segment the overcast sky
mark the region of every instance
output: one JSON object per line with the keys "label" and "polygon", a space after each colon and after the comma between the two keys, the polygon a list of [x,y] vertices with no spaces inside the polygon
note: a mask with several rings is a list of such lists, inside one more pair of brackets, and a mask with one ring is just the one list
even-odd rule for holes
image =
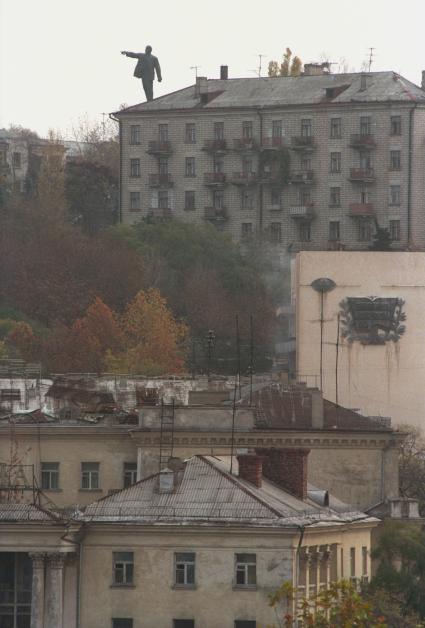
{"label": "overcast sky", "polygon": [[263,53],[263,76],[269,59],[279,59],[287,45],[306,62],[320,60],[324,54],[337,63],[344,57],[350,68],[358,70],[367,58],[369,46],[375,47],[372,70],[394,70],[419,85],[425,64],[424,36],[425,0],[307,0],[303,2],[268,0],[253,3],[246,0],[157,0],[153,2],[136,0],[0,0],[0,128],[13,123],[32,128],[44,136],[49,128],[58,129],[66,136],[70,136],[70,128],[83,116],[101,120],[101,113],[116,110],[121,103],[134,104],[144,99],[140,81],[132,77],[135,61],[120,55],[120,50],[142,51],[146,44],[151,44],[162,65],[163,82],[153,84],[156,97],[193,83],[195,74],[191,66],[200,65],[199,74],[217,78],[220,64],[229,64],[229,77],[252,76],[259,63],[258,55]]}

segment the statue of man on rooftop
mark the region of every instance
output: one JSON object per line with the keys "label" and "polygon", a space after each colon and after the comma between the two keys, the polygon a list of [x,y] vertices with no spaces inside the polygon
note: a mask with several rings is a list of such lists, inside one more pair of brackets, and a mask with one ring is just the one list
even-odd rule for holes
{"label": "statue of man on rooftop", "polygon": [[127,51],[122,51],[121,54],[125,55],[125,56],[138,59],[134,72],[134,77],[141,78],[143,87],[147,101],[153,101],[153,82],[156,71],[157,81],[162,82],[161,70],[157,56],[152,55],[152,48],[149,44],[145,49],[145,53],[135,53]]}

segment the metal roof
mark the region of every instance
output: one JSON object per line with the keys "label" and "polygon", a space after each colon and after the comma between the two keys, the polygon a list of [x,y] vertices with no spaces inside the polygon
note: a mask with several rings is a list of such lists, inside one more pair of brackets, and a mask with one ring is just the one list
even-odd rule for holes
{"label": "metal roof", "polygon": [[58,517],[33,504],[27,503],[0,503],[0,522],[6,522],[29,521],[33,522],[38,521],[50,522],[50,523],[58,521]]}
{"label": "metal roof", "polygon": [[[213,110],[218,108],[265,107],[351,103],[404,102],[425,102],[425,92],[419,87],[391,70],[383,72],[335,74],[328,74],[313,76],[264,78],[209,79],[206,84],[207,88],[206,103],[201,103],[200,98],[195,96],[195,85],[177,91],[147,102],[135,105],[114,113],[117,117],[126,113],[132,113],[181,109],[202,109]],[[328,90],[335,87],[333,96]],[[362,83],[362,77],[365,77],[366,87]]]}
{"label": "metal roof", "polygon": [[312,500],[302,501],[263,479],[263,486],[259,489],[228,472],[225,461],[214,457],[194,456],[186,461],[184,470],[172,492],[162,493],[158,491],[159,474],[154,475],[110,496],[88,505],[80,519],[85,521],[122,523],[127,522],[146,524],[191,524],[195,523],[226,524],[240,524],[252,526],[292,527],[301,525],[324,524],[339,524],[369,517],[360,512],[339,512],[318,506]]}

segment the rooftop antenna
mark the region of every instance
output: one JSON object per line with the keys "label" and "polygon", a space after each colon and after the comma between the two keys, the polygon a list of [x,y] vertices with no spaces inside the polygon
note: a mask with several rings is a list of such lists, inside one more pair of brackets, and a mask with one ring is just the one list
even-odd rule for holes
{"label": "rooftop antenna", "polygon": [[105,132],[106,127],[105,118],[107,115],[109,118],[109,114],[105,112],[101,112],[100,115],[102,115],[102,133],[103,137],[102,138],[104,141],[106,133]]}
{"label": "rooftop antenna", "polygon": [[195,66],[190,66],[191,71],[192,70],[195,70],[195,79],[197,79],[198,75],[198,69],[202,67],[203,66],[197,65],[193,65]]}
{"label": "rooftop antenna", "polygon": [[376,49],[373,47],[369,47],[369,56],[368,69],[369,73],[371,71],[371,67],[373,62],[373,51]]}
{"label": "rooftop antenna", "polygon": [[262,58],[266,56],[265,54],[258,54],[259,61],[258,70],[258,75],[259,79],[261,77],[262,67]]}

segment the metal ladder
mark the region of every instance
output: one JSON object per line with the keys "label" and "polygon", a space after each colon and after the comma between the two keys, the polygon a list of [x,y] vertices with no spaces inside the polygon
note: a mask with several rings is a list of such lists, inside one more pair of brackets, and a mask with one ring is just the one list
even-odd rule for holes
{"label": "metal ladder", "polygon": [[165,403],[162,399],[161,404],[160,442],[159,465],[159,471],[167,467],[168,461],[172,457],[173,453],[175,406],[174,398],[171,403]]}

